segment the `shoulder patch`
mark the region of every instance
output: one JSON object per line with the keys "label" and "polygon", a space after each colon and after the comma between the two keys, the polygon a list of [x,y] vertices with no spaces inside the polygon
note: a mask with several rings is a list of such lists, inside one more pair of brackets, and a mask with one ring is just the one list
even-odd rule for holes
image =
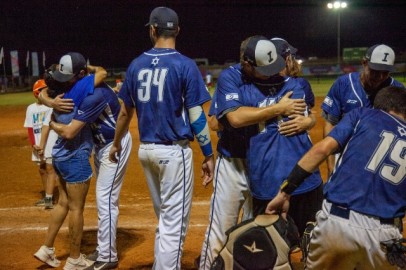
{"label": "shoulder patch", "polygon": [[333,105],[333,100],[329,97],[328,96],[326,97],[325,98],[323,102],[325,104],[330,107]]}
{"label": "shoulder patch", "polygon": [[239,98],[239,97],[238,93],[229,93],[231,94],[227,94],[226,97],[226,101],[234,100],[238,100]]}

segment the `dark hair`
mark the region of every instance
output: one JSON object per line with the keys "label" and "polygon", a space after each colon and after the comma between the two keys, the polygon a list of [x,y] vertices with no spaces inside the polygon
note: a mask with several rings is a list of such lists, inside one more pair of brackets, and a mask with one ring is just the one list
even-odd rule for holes
{"label": "dark hair", "polygon": [[71,84],[68,80],[68,82],[61,82],[57,81],[52,77],[52,73],[56,70],[58,64],[54,64],[49,67],[49,68],[45,70],[44,78],[46,85],[47,83],[48,91],[48,96],[52,98],[54,98],[58,95],[64,93],[65,93],[70,90],[71,86]]}
{"label": "dark hair", "polygon": [[406,89],[401,87],[392,86],[388,86],[380,90],[377,94],[374,101],[374,108],[383,110],[387,112],[392,111],[396,113],[401,114],[406,118]]}
{"label": "dark hair", "polygon": [[154,27],[156,32],[156,36],[159,37],[170,38],[174,38],[176,37],[178,33],[178,29],[169,29]]}

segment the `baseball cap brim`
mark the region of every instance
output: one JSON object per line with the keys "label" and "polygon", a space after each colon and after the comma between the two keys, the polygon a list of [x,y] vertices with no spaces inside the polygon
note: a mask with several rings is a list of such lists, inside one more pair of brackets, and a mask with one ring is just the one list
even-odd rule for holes
{"label": "baseball cap brim", "polygon": [[59,82],[66,82],[72,79],[75,75],[76,74],[66,74],[62,73],[58,70],[57,70],[53,72],[52,71],[51,77],[52,75],[52,78]]}
{"label": "baseball cap brim", "polygon": [[254,66],[254,67],[256,71],[262,75],[269,77],[277,74],[283,70],[285,68],[286,64],[285,60],[280,56],[278,55],[277,59],[272,64],[264,66],[258,66],[260,67]]}
{"label": "baseball cap brim", "polygon": [[368,65],[370,69],[378,71],[387,71],[391,72],[395,71],[395,67],[392,65],[387,65],[375,63],[370,63],[372,62],[368,61]]}

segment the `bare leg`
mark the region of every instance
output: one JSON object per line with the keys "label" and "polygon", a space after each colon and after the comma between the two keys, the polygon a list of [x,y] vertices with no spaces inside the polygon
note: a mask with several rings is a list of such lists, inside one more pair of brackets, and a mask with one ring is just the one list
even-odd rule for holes
{"label": "bare leg", "polygon": [[52,164],[48,164],[48,162],[46,165],[47,179],[45,191],[47,195],[48,194],[53,195],[55,186],[56,186],[57,177],[58,177],[56,173]]}
{"label": "bare leg", "polygon": [[90,184],[90,180],[83,183],[73,183],[66,186],[69,202],[68,202],[70,214],[69,217],[69,224],[70,246],[70,257],[74,259],[78,258],[80,255],[80,248],[83,231],[83,215],[85,202],[88,191]]}
{"label": "bare leg", "polygon": [[[51,213],[47,234],[46,239],[44,245],[48,247],[53,247],[54,245],[55,239],[67,215],[69,210],[68,205],[68,199],[66,191],[66,182],[62,180],[58,184],[59,194],[59,198],[58,203]],[[57,178],[58,183],[60,178]]]}
{"label": "bare leg", "polygon": [[46,193],[47,185],[47,177],[46,164],[45,162],[41,162],[39,166],[39,171],[42,183],[42,186],[45,193]]}

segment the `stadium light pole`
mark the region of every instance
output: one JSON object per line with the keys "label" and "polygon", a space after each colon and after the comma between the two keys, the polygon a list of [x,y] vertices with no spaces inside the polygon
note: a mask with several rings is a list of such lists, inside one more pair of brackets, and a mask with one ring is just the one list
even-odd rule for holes
{"label": "stadium light pole", "polygon": [[340,17],[341,9],[347,8],[347,3],[342,1],[335,1],[335,2],[327,4],[328,9],[332,9],[337,11],[337,63],[339,67],[340,65]]}

